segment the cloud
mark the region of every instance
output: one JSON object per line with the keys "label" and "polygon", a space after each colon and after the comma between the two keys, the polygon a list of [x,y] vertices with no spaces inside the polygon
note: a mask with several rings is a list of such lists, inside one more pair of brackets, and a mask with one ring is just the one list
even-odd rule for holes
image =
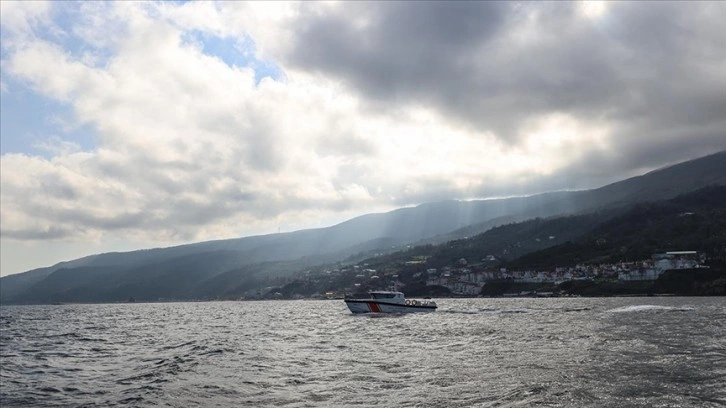
{"label": "cloud", "polygon": [[3,47],[7,47],[15,44],[11,40],[22,41],[34,31],[35,27],[44,21],[48,21],[51,8],[51,2],[47,1],[34,1],[32,2],[6,2],[0,3],[0,14],[2,14],[3,30],[11,36],[11,38],[3,38]]}
{"label": "cloud", "polygon": [[[599,13],[590,14],[577,2],[511,4],[496,2],[429,2],[418,4],[402,2],[375,2],[333,8],[323,14],[315,4],[306,8],[293,26],[295,40],[281,57],[290,65],[338,78],[382,110],[422,103],[479,131],[492,133],[500,140],[515,144],[522,141],[521,124],[533,117],[563,112],[585,121],[608,119],[616,126],[633,121],[649,121],[652,134],[660,131],[657,124],[670,125],[718,120],[724,110],[724,51],[720,46],[726,38],[715,16],[726,12],[724,4],[702,3],[691,5],[672,3],[599,3]],[[633,137],[625,132],[619,139]]]}
{"label": "cloud", "polygon": [[94,147],[89,149],[59,133],[39,136],[49,156],[45,158],[18,152],[1,156],[0,216],[3,242],[96,242],[121,238],[167,244],[275,231],[279,225],[303,227],[329,220],[433,200],[533,193],[555,189],[593,187],[650,169],[723,149],[726,105],[724,34],[717,17],[725,11],[722,3],[584,3],[428,2],[337,3],[333,2],[45,3],[2,2],[2,85],[12,82],[70,108],[71,116],[53,120],[71,128],[81,126],[93,133]]}

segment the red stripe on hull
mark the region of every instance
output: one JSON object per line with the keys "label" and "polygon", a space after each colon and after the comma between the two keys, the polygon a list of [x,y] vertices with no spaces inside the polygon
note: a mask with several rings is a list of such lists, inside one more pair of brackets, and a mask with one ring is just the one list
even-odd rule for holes
{"label": "red stripe on hull", "polygon": [[369,302],[368,305],[371,312],[380,313],[380,308],[377,303]]}

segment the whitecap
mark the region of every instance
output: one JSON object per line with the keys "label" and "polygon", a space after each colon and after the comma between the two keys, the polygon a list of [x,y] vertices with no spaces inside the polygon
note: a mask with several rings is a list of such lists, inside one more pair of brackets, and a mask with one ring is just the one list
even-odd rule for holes
{"label": "whitecap", "polygon": [[696,310],[692,307],[686,306],[672,306],[650,305],[630,305],[608,310],[605,312],[614,313],[626,313],[631,312],[654,311],[689,311]]}

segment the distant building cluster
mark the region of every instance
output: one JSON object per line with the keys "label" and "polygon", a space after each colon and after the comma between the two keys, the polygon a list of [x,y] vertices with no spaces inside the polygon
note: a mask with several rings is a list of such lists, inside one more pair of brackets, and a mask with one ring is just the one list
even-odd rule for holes
{"label": "distant building cluster", "polygon": [[[448,289],[452,294],[466,296],[477,296],[481,294],[483,286],[490,281],[508,280],[520,283],[550,283],[556,285],[566,281],[594,279],[604,281],[654,281],[666,270],[699,268],[705,261],[704,255],[694,251],[677,251],[651,255],[651,259],[634,262],[620,262],[612,264],[587,265],[583,264],[570,267],[558,267],[546,270],[508,270],[504,268],[492,269],[486,266],[496,262],[496,258],[491,255],[482,258],[483,263],[475,265],[462,258],[448,266],[441,268],[426,268],[426,258],[419,257],[403,263],[407,267],[420,267],[410,278],[427,286],[440,286]],[[342,298],[345,293],[387,288],[393,283],[405,290],[405,284],[399,280],[399,271],[395,268],[383,270],[371,269],[367,264],[342,266],[323,270],[311,270],[304,272],[302,277],[291,279],[287,283],[294,281],[297,285],[295,290],[302,290],[304,294],[300,292],[283,293],[280,288],[286,286],[270,287],[245,293],[246,299],[275,298],[285,298],[298,299],[304,298],[323,299]]]}
{"label": "distant building cluster", "polygon": [[[704,261],[701,255],[695,251],[677,251],[660,254],[655,254],[648,260],[633,262],[621,262],[613,264],[585,265],[577,265],[573,267],[558,267],[551,270],[538,270],[510,271],[503,267],[495,271],[487,270],[475,271],[467,267],[445,267],[440,270],[434,269],[425,270],[427,277],[426,286],[441,286],[445,287],[455,294],[468,295],[479,295],[482,286],[488,281],[497,280],[511,280],[524,283],[545,283],[549,282],[556,284],[571,280],[597,279],[627,281],[641,281],[656,280],[666,270],[699,268]],[[459,264],[464,264],[460,259]]]}

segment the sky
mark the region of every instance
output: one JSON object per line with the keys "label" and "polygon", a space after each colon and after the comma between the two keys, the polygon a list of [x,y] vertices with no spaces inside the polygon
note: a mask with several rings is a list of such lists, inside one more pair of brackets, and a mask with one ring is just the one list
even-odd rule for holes
{"label": "sky", "polygon": [[12,274],[100,252],[122,251],[327,226],[359,215],[439,200],[488,198],[597,187],[661,167],[726,149],[726,2],[98,2],[1,1],[0,6],[0,275]]}

